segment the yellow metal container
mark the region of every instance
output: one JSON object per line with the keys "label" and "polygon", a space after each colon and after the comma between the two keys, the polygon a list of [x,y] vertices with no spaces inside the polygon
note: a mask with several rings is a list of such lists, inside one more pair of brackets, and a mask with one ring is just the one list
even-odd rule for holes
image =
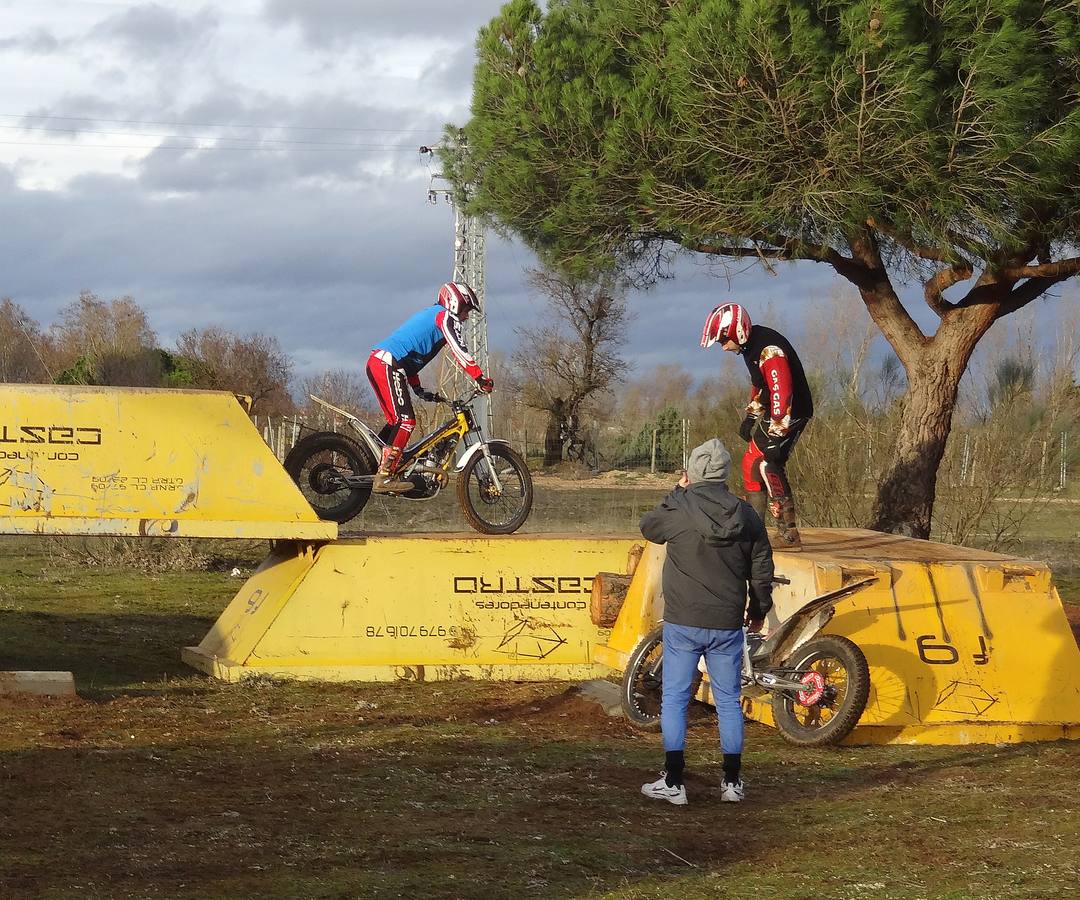
{"label": "yellow metal container", "polygon": [[515,680],[583,679],[607,674],[610,669],[597,663],[593,650],[608,639],[608,631],[592,625],[589,608],[593,576],[600,571],[625,571],[629,548],[641,538],[555,535],[517,535],[491,538],[473,534],[375,536],[320,545],[292,543],[279,546],[242,588],[198,647],[184,649],[185,662],[220,679],[235,681],[249,674],[330,680],[442,680],[460,677]]}
{"label": "yellow metal container", "polygon": [[337,525],[319,520],[258,433],[234,395],[221,392],[0,384],[0,534],[115,535],[322,540],[336,537]]}
{"label": "yellow metal container", "polygon": [[[791,584],[777,586],[769,625],[774,625],[814,597],[869,577],[876,581],[842,599],[824,632],[847,636],[862,648],[870,666],[871,692],[867,707],[849,743],[993,743],[1080,737],[1080,655],[1046,565],[998,554],[861,530],[801,529],[804,551],[775,553],[777,573],[790,579]],[[607,645],[596,650],[596,658],[621,671],[638,640],[661,620],[660,573],[664,558],[663,548],[649,544]],[[767,701],[746,700],[748,716],[772,724],[771,707]]]}

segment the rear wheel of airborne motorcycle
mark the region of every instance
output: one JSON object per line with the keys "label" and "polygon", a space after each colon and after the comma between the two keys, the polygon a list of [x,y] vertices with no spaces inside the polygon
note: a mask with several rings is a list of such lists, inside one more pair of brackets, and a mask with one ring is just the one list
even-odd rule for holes
{"label": "rear wheel of airborne motorcycle", "polygon": [[790,743],[801,746],[820,746],[838,743],[854,729],[867,704],[870,683],[868,666],[864,654],[853,641],[838,635],[820,635],[799,648],[784,665],[794,679],[807,683],[807,690],[794,694],[785,692],[774,695],[772,702],[773,717],[781,736]]}
{"label": "rear wheel of airborne motorcycle", "polygon": [[342,475],[373,476],[377,469],[377,463],[369,449],[347,436],[332,432],[316,432],[300,440],[285,457],[284,468],[297,485],[320,519],[344,523],[358,515],[370,498],[372,488],[370,483],[357,486],[346,485]]}

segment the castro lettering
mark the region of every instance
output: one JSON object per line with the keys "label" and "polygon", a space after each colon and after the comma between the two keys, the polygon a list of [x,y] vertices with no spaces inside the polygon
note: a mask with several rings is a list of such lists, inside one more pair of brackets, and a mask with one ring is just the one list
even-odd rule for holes
{"label": "castro lettering", "polygon": [[484,576],[454,576],[453,581],[453,589],[455,594],[495,594],[520,595],[591,594],[593,576],[500,576],[488,578]]}
{"label": "castro lettering", "polygon": [[22,426],[0,425],[0,444],[83,445],[100,445],[102,441],[102,429],[95,427],[81,427],[50,425],[34,425]]}

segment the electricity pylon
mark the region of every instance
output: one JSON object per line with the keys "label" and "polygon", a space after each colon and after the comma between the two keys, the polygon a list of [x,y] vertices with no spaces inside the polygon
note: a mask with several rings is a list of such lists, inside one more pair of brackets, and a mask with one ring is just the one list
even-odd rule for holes
{"label": "electricity pylon", "polygon": [[[463,332],[470,351],[485,374],[490,375],[485,280],[485,236],[483,227],[479,220],[466,214],[453,200],[451,188],[436,186],[444,177],[440,174],[432,174],[428,195],[429,202],[435,206],[441,196],[454,207],[454,253],[451,280],[470,285],[479,299],[481,308],[479,313],[473,312],[463,324]],[[460,396],[473,384],[448,355],[443,354],[438,383],[439,392],[448,397]],[[490,397],[484,394],[474,402],[474,410],[478,424],[487,437],[491,436],[492,410]],[[433,148],[422,147],[419,152],[431,154]]]}

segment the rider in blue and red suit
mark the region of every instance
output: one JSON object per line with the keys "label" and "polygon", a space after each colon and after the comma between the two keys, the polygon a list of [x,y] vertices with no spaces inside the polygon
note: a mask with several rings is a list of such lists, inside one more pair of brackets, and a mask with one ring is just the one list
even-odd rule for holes
{"label": "rider in blue and red suit", "polygon": [[746,310],[733,302],[717,306],[709,315],[704,327],[701,345],[706,348],[719,341],[724,350],[741,354],[751,377],[751,394],[739,435],[749,443],[742,461],[742,470],[747,499],[766,522],[766,508],[777,524],[782,546],[794,549],[801,545],[795,513],[795,505],[785,466],[797,440],[813,414],[813,400],[801,362],[792,345],[783,335],[768,327],[752,324]]}
{"label": "rider in blue and red suit", "polygon": [[485,376],[466,346],[461,327],[471,311],[480,309],[479,299],[468,284],[450,282],[441,287],[437,303],[413,315],[390,336],[376,345],[368,359],[367,373],[388,424],[385,450],[372,488],[377,493],[392,493],[408,491],[414,487],[413,482],[395,479],[395,474],[403,451],[415,426],[416,420],[408,388],[412,389],[421,400],[435,402],[439,396],[420,385],[419,373],[446,345],[458,366],[486,392],[493,391],[493,381]]}

